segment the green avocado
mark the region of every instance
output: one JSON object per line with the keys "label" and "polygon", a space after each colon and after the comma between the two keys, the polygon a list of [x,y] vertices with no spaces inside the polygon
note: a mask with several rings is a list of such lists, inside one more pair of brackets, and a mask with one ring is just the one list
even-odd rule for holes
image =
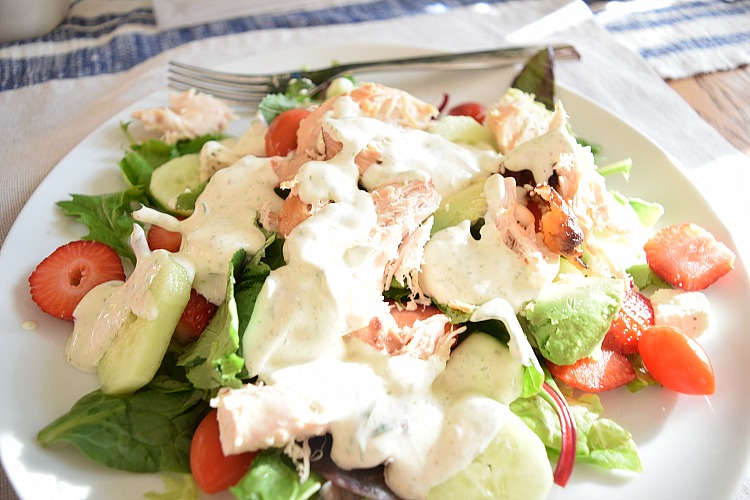
{"label": "green avocado", "polygon": [[527,322],[528,328],[543,356],[550,361],[559,365],[570,365],[582,358],[590,355],[599,347],[622,303],[625,287],[624,281],[619,279],[575,274],[564,274],[542,290],[540,296],[534,301],[527,304],[522,313]]}
{"label": "green avocado", "polygon": [[485,215],[488,206],[484,193],[484,187],[486,180],[481,180],[443,199],[440,206],[434,214],[434,222],[431,231],[431,235],[439,231],[448,227],[454,226],[460,223],[464,220],[469,220],[472,224]]}

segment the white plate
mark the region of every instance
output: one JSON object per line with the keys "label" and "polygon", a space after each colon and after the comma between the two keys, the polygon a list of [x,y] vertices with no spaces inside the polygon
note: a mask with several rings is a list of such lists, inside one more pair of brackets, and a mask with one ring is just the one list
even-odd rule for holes
{"label": "white plate", "polygon": [[[138,475],[108,469],[88,461],[72,445],[42,449],[34,442],[37,431],[68,410],[77,399],[97,387],[96,376],[78,372],[66,363],[62,350],[72,325],[46,316],[30,301],[27,278],[37,264],[58,246],[86,234],[83,228],[62,214],[53,202],[69,198],[68,193],[106,193],[125,186],[117,166],[126,142],[119,128],[120,121],[128,120],[133,109],[167,103],[166,89],[112,118],[77,146],[44,180],[20,214],[0,253],[0,335],[0,379],[5,384],[0,396],[0,458],[16,490],[22,498],[135,498],[149,491],[163,491],[160,475]],[[639,447],[645,471],[635,478],[624,478],[587,466],[577,466],[567,488],[553,488],[550,498],[682,498],[733,498],[746,470],[750,437],[750,392],[746,386],[750,377],[750,365],[743,358],[750,350],[750,336],[746,335],[744,305],[750,300],[750,289],[744,265],[738,261],[735,270],[707,293],[714,307],[713,326],[700,340],[714,363],[718,388],[712,397],[689,397],[653,388],[633,395],[624,390],[602,396],[606,413],[630,430]],[[731,236],[705,201],[663,151],[618,118],[571,91],[560,91],[575,130],[584,137],[602,145],[609,160],[632,157],[635,165],[629,184],[613,178],[609,184],[630,195],[661,202],[667,211],[663,223],[693,221],[711,230],[718,238],[732,245]],[[379,81],[405,89],[430,102],[440,103],[445,91],[454,105],[465,100],[492,101],[500,96],[515,72],[506,70],[491,70],[472,73],[412,73],[376,75]],[[421,52],[414,48],[371,46],[307,48],[259,56],[229,65],[267,71],[368,57],[375,58]],[[30,320],[38,325],[32,331],[23,328]],[[241,132],[241,122],[233,132]]]}

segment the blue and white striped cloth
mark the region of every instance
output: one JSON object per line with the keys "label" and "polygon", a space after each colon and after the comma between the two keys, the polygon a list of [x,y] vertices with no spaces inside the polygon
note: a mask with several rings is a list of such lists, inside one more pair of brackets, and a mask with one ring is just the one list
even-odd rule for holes
{"label": "blue and white striped cloth", "polygon": [[[0,92],[57,79],[72,78],[124,71],[162,52],[195,40],[250,31],[283,28],[296,28],[371,21],[414,15],[438,9],[448,9],[477,3],[477,0],[442,0],[438,2],[423,0],[395,0],[319,2],[287,2],[292,10],[283,10],[284,1],[277,1],[275,9],[258,9],[267,2],[243,2],[247,11],[255,11],[251,14],[207,22],[183,18],[175,24],[170,18],[159,23],[154,6],[159,0],[76,0],[71,6],[69,14],[62,24],[49,33],[39,38],[0,45]],[[182,0],[188,6],[208,3],[204,0]],[[505,0],[483,0],[487,4],[501,3]]]}
{"label": "blue and white striped cloth", "polygon": [[597,18],[618,41],[640,54],[653,69],[663,78],[681,78],[714,71],[731,69],[750,63],[750,1],[694,0],[634,0],[628,1],[598,2]]}
{"label": "blue and white striped cloth", "polygon": [[[214,1],[209,0],[75,0],[63,24],[42,37],[0,45],[0,92],[53,80],[122,72],[164,51],[196,40],[248,31],[364,22],[412,15],[477,3],[476,0],[330,0],[315,3],[284,0],[269,2],[235,2],[236,6],[245,5],[232,17],[226,8],[222,19],[200,17]],[[733,68],[750,62],[750,0],[731,2],[716,0],[633,0],[616,2],[592,2],[599,22],[623,44],[638,53],[664,78],[679,78],[699,73]],[[486,0],[482,3],[503,3],[509,0]]]}

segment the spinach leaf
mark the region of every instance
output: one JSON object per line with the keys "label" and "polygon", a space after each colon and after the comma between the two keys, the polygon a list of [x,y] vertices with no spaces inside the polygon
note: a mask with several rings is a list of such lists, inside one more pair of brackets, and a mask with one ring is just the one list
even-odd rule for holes
{"label": "spinach leaf", "polygon": [[528,61],[521,71],[512,82],[511,86],[530,94],[534,94],[536,100],[544,104],[546,108],[553,111],[555,107],[556,94],[554,74],[554,52],[552,48],[548,46],[545,50],[540,51]]}
{"label": "spinach leaf", "polygon": [[239,388],[243,382],[237,377],[244,367],[244,361],[237,353],[239,346],[239,341],[237,308],[234,296],[234,276],[244,260],[245,252],[240,250],[233,256],[227,281],[227,290],[225,299],[204,331],[198,339],[185,350],[178,360],[178,365],[185,367],[187,379],[197,388],[213,390],[223,387]]}
{"label": "spinach leaf", "polygon": [[130,185],[142,190],[149,206],[152,206],[156,203],[150,193],[150,182],[154,167],[144,158],[139,154],[135,152],[130,152],[119,162],[119,166],[124,176]]}
{"label": "spinach leaf", "polygon": [[97,390],[85,396],[75,403],[69,412],[53,422],[38,433],[37,440],[43,447],[64,441],[72,444],[91,460],[109,467],[136,472],[154,472],[158,471],[189,472],[189,452],[192,436],[196,427],[209,408],[204,391],[193,388],[191,384],[158,374],[151,383],[135,393],[120,395],[108,395]]}
{"label": "spinach leaf", "polygon": [[129,244],[129,238],[133,228],[133,224],[138,223],[131,216],[134,204],[146,202],[143,192],[140,187],[135,186],[120,192],[101,195],[91,195],[71,194],[72,199],[56,203],[67,215],[75,217],[88,228],[89,232],[83,239],[98,241],[106,244],[113,248],[118,254],[129,259],[135,264],[135,256]]}
{"label": "spinach leaf", "polygon": [[235,286],[235,297],[239,320],[239,329],[241,336],[249,322],[259,293],[266,279],[272,270],[285,264],[282,251],[284,240],[276,239],[274,233],[269,233],[265,248],[259,252],[246,264],[239,277]]}
{"label": "spinach leaf", "polygon": [[392,278],[390,286],[385,290],[383,292],[383,297],[387,300],[397,302],[401,302],[407,300],[412,294],[412,292],[406,284],[402,284],[398,282],[396,278]]}
{"label": "spinach leaf", "polygon": [[194,187],[178,195],[176,199],[175,206],[176,210],[186,210],[191,211],[195,209],[195,203],[197,199],[204,190],[208,183],[208,179]]}

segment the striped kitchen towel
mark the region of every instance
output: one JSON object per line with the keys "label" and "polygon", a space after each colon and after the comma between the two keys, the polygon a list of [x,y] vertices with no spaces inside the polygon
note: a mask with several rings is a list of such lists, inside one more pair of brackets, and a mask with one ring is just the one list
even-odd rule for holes
{"label": "striped kitchen towel", "polygon": [[725,0],[632,0],[627,1],[595,2],[591,4],[597,19],[617,40],[642,56],[657,73],[664,78],[682,78],[713,71],[734,69],[750,62],[750,0],[731,1]]}
{"label": "striped kitchen towel", "polygon": [[123,72],[165,51],[196,40],[257,30],[296,28],[383,20],[447,10],[477,3],[488,4],[503,3],[509,0],[344,0],[323,0],[315,2],[299,0],[227,0],[226,6],[212,0],[74,0],[65,20],[48,34],[32,39],[0,44],[0,92],[56,80]]}

